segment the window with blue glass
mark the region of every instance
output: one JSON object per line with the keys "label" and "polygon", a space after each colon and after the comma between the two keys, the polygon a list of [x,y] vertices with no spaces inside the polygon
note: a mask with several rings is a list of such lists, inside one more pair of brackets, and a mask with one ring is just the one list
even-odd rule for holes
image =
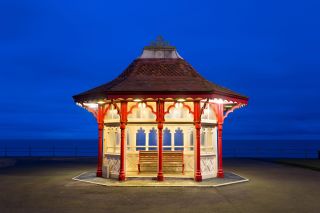
{"label": "window with blue glass", "polygon": [[146,137],[145,130],[141,128],[139,129],[138,130],[136,134],[136,149],[137,151],[141,150],[145,150],[146,148],[145,149],[146,143]]}
{"label": "window with blue glass", "polygon": [[157,150],[157,132],[155,128],[152,128],[149,133],[149,150]]}
{"label": "window with blue glass", "polygon": [[175,145],[174,149],[177,150],[183,150],[184,148],[183,149],[184,144],[183,137],[183,131],[179,128],[175,131],[174,136],[174,145]]}
{"label": "window with blue glass", "polygon": [[171,134],[169,129],[167,128],[165,128],[163,132],[163,150],[171,150]]}

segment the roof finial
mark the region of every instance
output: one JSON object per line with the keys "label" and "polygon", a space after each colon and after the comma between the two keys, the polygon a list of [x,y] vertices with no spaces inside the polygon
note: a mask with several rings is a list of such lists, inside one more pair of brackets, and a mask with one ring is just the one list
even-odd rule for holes
{"label": "roof finial", "polygon": [[165,41],[163,37],[160,35],[158,36],[157,36],[156,40],[151,42],[150,45],[145,47],[144,49],[175,49],[175,47],[170,45],[169,42]]}

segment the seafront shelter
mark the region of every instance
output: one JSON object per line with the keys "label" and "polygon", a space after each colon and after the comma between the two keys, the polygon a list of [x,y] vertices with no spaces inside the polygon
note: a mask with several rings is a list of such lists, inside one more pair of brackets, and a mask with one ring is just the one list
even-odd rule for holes
{"label": "seafront shelter", "polygon": [[222,154],[222,136],[224,119],[233,111],[248,104],[248,97],[211,82],[202,77],[190,64],[179,55],[175,47],[170,45],[159,36],[156,41],[145,47],[141,55],[136,59],[115,79],[107,83],[72,97],[76,103],[94,115],[98,125],[98,159],[96,176],[100,177],[113,178],[124,181],[129,177],[153,177],[162,182],[167,177],[193,178],[196,182],[211,178],[224,178]]}

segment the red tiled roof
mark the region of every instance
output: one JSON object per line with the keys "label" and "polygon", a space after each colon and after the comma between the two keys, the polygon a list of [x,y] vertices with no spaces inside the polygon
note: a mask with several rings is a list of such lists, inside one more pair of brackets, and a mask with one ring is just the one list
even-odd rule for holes
{"label": "red tiled roof", "polygon": [[182,94],[186,95],[191,94],[206,94],[210,95],[214,94],[239,99],[246,101],[249,99],[248,98],[233,91],[208,81],[199,74],[191,65],[181,58],[138,58],[131,63],[117,78],[107,83],[87,91],[74,96],[73,97],[76,102],[86,101],[101,98],[107,98],[111,95],[127,95],[132,94],[136,95],[151,94],[160,94],[164,95],[169,94]]}

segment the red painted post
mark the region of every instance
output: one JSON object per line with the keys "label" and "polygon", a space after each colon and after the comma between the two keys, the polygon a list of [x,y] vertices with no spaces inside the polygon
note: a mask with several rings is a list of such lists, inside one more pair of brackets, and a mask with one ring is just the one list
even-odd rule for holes
{"label": "red painted post", "polygon": [[123,181],[126,179],[125,174],[124,168],[125,158],[125,130],[127,122],[127,102],[125,101],[121,101],[121,112],[120,121],[121,137],[120,154],[120,166],[119,177],[119,181]]}
{"label": "red painted post", "polygon": [[217,131],[218,137],[218,168],[217,177],[219,178],[223,178],[224,176],[222,160],[222,132],[224,116],[223,113],[223,104],[217,104],[216,109],[217,116],[217,120],[218,132]]}
{"label": "red painted post", "polygon": [[196,152],[196,162],[195,177],[195,181],[200,182],[202,181],[201,169],[200,164],[200,132],[201,126],[200,101],[194,101],[194,123],[196,131]]}
{"label": "red painted post", "polygon": [[100,104],[98,107],[97,119],[98,127],[98,156],[97,169],[96,176],[98,177],[102,177],[102,155],[103,131],[104,123],[103,118],[104,120],[103,112],[103,108]]}
{"label": "red painted post", "polygon": [[162,181],[164,180],[163,171],[163,139],[162,134],[164,119],[164,101],[160,100],[157,103],[157,114],[158,132],[158,170],[157,179],[158,181]]}

